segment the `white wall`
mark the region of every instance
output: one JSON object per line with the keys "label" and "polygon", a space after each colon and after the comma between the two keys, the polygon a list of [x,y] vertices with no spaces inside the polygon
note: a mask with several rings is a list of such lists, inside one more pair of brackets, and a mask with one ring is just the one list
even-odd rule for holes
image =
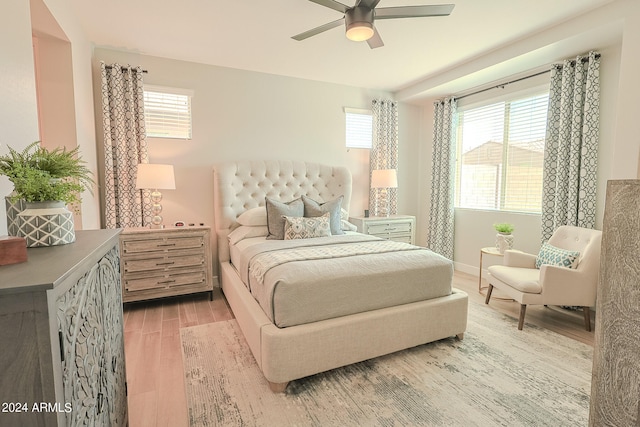
{"label": "white wall", "polygon": [[[98,166],[97,162],[92,79],[91,62],[93,50],[93,45],[87,38],[74,12],[71,4],[66,0],[31,0],[44,2],[51,15],[64,33],[71,46],[71,65],[73,92],[75,125],[75,134],[82,158],[86,161],[88,166],[97,177]],[[100,202],[97,187],[93,193],[85,192],[81,206],[82,224],[82,229],[95,229],[100,228]]]}
{"label": "white wall", "polygon": [[[82,154],[92,170],[96,170],[97,163],[95,153],[95,127],[93,119],[93,101],[91,75],[91,56],[92,48],[83,33],[68,2],[61,0],[45,0],[46,4],[41,0],[11,0],[0,4],[0,67],[2,78],[0,89],[0,128],[3,132],[0,136],[0,153],[6,153],[7,144],[18,150],[39,139],[39,131],[34,64],[34,56],[32,44],[32,24],[31,5],[42,13],[35,19],[53,20],[62,30],[71,44],[72,75],[74,104],[66,107],[70,110],[75,107],[75,131]],[[99,228],[98,199],[86,193],[82,204],[83,228]],[[4,197],[12,191],[12,186],[6,177],[0,177],[0,196]],[[0,211],[0,235],[6,234],[6,213],[3,207]]]}
{"label": "white wall", "polygon": [[[0,72],[1,77],[0,86],[0,126],[0,153],[7,154],[7,145],[19,150],[38,139],[38,121],[36,103],[35,77],[34,72],[29,4],[29,0],[14,0],[1,3],[0,8]],[[6,212],[4,208],[4,197],[10,193],[13,187],[6,177],[0,176],[0,235],[7,235],[6,220]]]}
{"label": "white wall", "polygon": [[[163,215],[165,224],[180,220],[187,222],[213,224],[213,194],[212,167],[215,162],[267,159],[302,160],[349,167],[353,175],[353,192],[350,210],[351,215],[361,215],[368,206],[368,150],[345,148],[345,127],[343,107],[370,108],[371,100],[377,97],[391,97],[389,93],[359,88],[161,58],[113,50],[96,48],[94,55],[95,103],[99,107],[100,97],[98,75],[98,62],[140,65],[149,72],[143,77],[147,84],[190,89],[195,92],[192,100],[193,122],[193,139],[188,141],[154,138],[148,138],[151,163],[174,163],[177,189],[163,191]],[[419,168],[418,157],[421,107],[403,104],[399,108],[399,130],[400,134],[399,159],[399,209],[402,213],[417,214],[415,191],[414,172]],[[98,144],[102,143],[101,120],[98,116]]]}
{"label": "white wall", "polygon": [[638,131],[637,121],[640,116],[640,86],[638,82],[638,70],[640,66],[640,57],[638,53],[640,49],[640,2],[629,0],[624,2],[626,6],[622,47],[620,63],[620,76],[617,102],[612,107],[616,108],[617,114],[615,129],[616,133],[613,148],[612,170],[611,179],[619,179],[640,178],[640,135]]}
{"label": "white wall", "polygon": [[[616,13],[611,13],[611,20],[619,19],[620,15],[629,15],[628,23],[625,23],[623,41],[597,48],[602,55],[600,76],[601,92],[600,121],[600,143],[599,147],[596,228],[602,228],[606,181],[615,178],[635,178],[638,172],[638,149],[640,142],[633,117],[640,115],[636,101],[640,95],[640,85],[631,82],[637,77],[637,70],[640,65],[637,53],[640,45],[640,14],[636,5],[629,2],[628,8],[617,5]],[[478,273],[480,247],[495,245],[495,232],[491,224],[498,222],[510,222],[515,224],[515,248],[536,254],[540,246],[540,216],[536,215],[462,209],[455,209],[455,242],[454,259],[457,269],[474,274]],[[424,183],[419,190],[420,197],[426,201],[420,206],[418,229],[422,243],[426,242],[429,213],[429,205],[432,143],[433,103],[435,99],[423,101],[423,119],[422,126],[425,144],[419,150],[422,163],[420,180]],[[503,90],[497,89],[460,102],[484,102]],[[540,79],[525,81],[507,89],[519,90],[539,84]],[[484,267],[502,261],[498,258],[485,257]],[[536,36],[546,43],[547,34],[543,33]],[[522,41],[527,45],[536,46],[533,41]],[[585,52],[581,50],[573,52],[574,56]],[[511,76],[504,76],[504,81],[509,81]],[[565,25],[579,26],[576,22]],[[538,64],[538,68],[550,64]],[[472,91],[473,87],[468,87],[466,91]]]}

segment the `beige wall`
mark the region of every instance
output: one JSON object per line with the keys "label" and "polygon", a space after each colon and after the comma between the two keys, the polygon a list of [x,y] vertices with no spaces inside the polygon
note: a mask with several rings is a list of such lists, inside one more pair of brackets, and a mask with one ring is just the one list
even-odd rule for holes
{"label": "beige wall", "polygon": [[640,178],[640,134],[638,130],[637,122],[640,115],[640,104],[638,100],[640,96],[640,87],[638,80],[640,65],[640,58],[638,54],[640,50],[640,2],[630,0],[623,2],[628,4],[625,15],[623,39],[621,50],[619,84],[617,101],[613,106],[617,112],[613,150],[612,171],[610,179],[619,179]]}
{"label": "beige wall", "polygon": [[[0,127],[3,131],[0,135],[0,153],[6,154],[8,145],[19,150],[38,139],[38,121],[36,105],[36,94],[32,47],[31,27],[29,5],[29,0],[14,0],[3,2],[0,6],[0,75]],[[7,235],[6,220],[6,213],[4,207],[4,197],[12,191],[12,185],[5,176],[0,176],[0,235]]]}
{"label": "beige wall", "polygon": [[[87,38],[69,2],[65,0],[31,0],[35,1],[43,1],[58,25],[64,33],[71,46],[71,63],[73,91],[75,124],[75,134],[82,158],[87,162],[87,166],[97,175],[97,166],[95,127],[93,107],[93,91],[91,67],[91,60],[93,52],[93,45]],[[84,193],[81,209],[83,229],[93,229],[100,228],[100,202],[97,188],[95,188],[92,195],[89,191]]]}
{"label": "beige wall", "polygon": [[[636,101],[640,95],[640,85],[631,82],[637,77],[637,70],[640,66],[637,54],[640,45],[639,8],[635,3],[622,0],[606,9],[607,13],[600,16],[611,21],[611,31],[618,31],[622,15],[626,18],[622,41],[597,48],[602,55],[600,76],[601,92],[600,121],[600,138],[598,166],[598,186],[596,228],[602,228],[606,181],[613,178],[635,178],[638,173],[638,149],[640,142],[633,117],[640,114]],[[492,224],[498,222],[512,222],[515,226],[515,248],[536,254],[540,246],[540,215],[455,209],[455,244],[454,259],[457,269],[474,274],[478,273],[480,247],[494,245],[495,235]],[[421,179],[425,183],[419,191],[425,202],[421,207],[418,228],[422,244],[426,243],[430,189],[429,185],[431,169],[430,164],[432,140],[433,107],[431,99],[424,103],[423,131],[426,136],[421,156],[424,162]],[[522,42],[530,47],[548,43],[548,34],[558,30],[554,28]],[[578,28],[587,28],[594,16],[590,15],[562,25]],[[477,102],[492,98],[492,90],[475,97],[470,101]],[[539,78],[521,83],[515,90],[539,84]],[[498,258],[486,257],[484,267],[502,261]],[[581,50],[573,53],[574,56],[585,52]],[[540,44],[535,43],[536,38],[540,40]],[[506,82],[510,76],[504,76]]]}
{"label": "beige wall", "polygon": [[[92,47],[84,35],[68,2],[61,0],[11,0],[0,4],[0,31],[2,35],[0,43],[0,68],[2,75],[0,86],[0,128],[2,132],[0,139],[0,153],[6,153],[6,144],[18,149],[26,147],[30,143],[39,139],[39,131],[34,64],[34,56],[32,44],[32,30],[48,32],[49,28],[58,37],[62,37],[71,43],[71,55],[66,55],[67,60],[72,62],[65,72],[72,72],[73,76],[63,79],[67,82],[72,81],[73,102],[66,104],[66,115],[60,120],[70,120],[68,114],[75,116],[75,133],[83,156],[88,162],[92,170],[96,170],[97,163],[95,153],[95,125],[93,119],[93,101],[91,75],[91,59]],[[83,228],[99,228],[98,199],[87,192],[82,203]],[[5,177],[0,177],[0,197],[8,194],[13,187]],[[6,234],[6,209],[0,209],[0,235]],[[59,131],[54,128],[49,128],[53,134]],[[74,133],[67,128],[66,132]]]}
{"label": "beige wall", "polygon": [[[389,93],[359,88],[174,60],[105,49],[96,49],[94,56],[95,105],[99,107],[98,62],[138,65],[149,71],[144,78],[147,84],[181,88],[193,90],[192,108],[193,114],[193,139],[188,141],[156,138],[148,138],[151,163],[169,163],[175,166],[176,190],[163,191],[163,215],[166,224],[181,220],[187,222],[213,224],[213,198],[212,165],[217,162],[265,159],[299,160],[347,166],[353,174],[353,193],[350,211],[352,215],[361,215],[368,206],[368,150],[345,148],[345,129],[343,107],[370,108],[372,98],[391,97]],[[399,108],[400,155],[399,162],[399,209],[402,213],[417,214],[415,171],[419,168],[418,152],[420,133],[421,107],[403,104]],[[100,118],[98,118],[98,145],[102,142]]]}

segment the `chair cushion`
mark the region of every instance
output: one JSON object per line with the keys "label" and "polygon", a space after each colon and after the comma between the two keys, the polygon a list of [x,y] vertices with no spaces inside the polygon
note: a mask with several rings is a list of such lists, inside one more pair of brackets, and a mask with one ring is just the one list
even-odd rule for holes
{"label": "chair cushion", "polygon": [[544,264],[564,267],[569,268],[576,268],[578,263],[580,252],[567,250],[553,246],[546,242],[542,246],[536,260],[536,268],[540,268]]}
{"label": "chair cushion", "polygon": [[488,268],[489,273],[498,280],[524,293],[533,293],[538,294],[543,290],[539,283],[540,270],[532,268],[525,268],[511,267],[500,265],[495,265]]}

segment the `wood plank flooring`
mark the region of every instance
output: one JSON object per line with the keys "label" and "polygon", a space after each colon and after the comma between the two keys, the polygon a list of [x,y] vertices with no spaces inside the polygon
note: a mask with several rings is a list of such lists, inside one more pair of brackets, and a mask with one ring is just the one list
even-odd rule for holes
{"label": "wood plank flooring", "polygon": [[[124,308],[125,350],[128,387],[129,421],[131,427],[150,426],[169,426],[173,427],[188,426],[188,419],[179,328],[227,320],[234,317],[220,289],[215,289],[213,302],[209,300],[209,294],[201,294],[128,304]],[[594,333],[585,331],[582,311],[570,311],[555,307],[531,306],[527,310],[525,322],[540,326],[593,346]],[[472,300],[483,304],[485,296],[478,292],[478,277],[456,271],[454,278],[454,286],[467,292]],[[493,297],[488,307],[517,318],[519,314],[519,304],[512,301],[498,300]]]}
{"label": "wood plank flooring", "polygon": [[143,302],[126,304],[124,308],[125,351],[128,387],[129,423],[130,427],[149,426],[169,426],[173,427],[188,426],[188,416],[184,382],[180,335],[180,328],[231,319],[233,315],[220,290],[214,291],[214,300],[210,301],[207,293]]}

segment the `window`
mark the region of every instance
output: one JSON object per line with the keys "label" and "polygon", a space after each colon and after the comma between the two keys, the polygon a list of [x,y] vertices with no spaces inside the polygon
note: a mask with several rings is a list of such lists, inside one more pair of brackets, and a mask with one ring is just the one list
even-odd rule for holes
{"label": "window", "polygon": [[372,148],[373,120],[372,112],[368,110],[348,108],[344,107],[346,122],[346,148],[364,148],[368,149]]}
{"label": "window", "polygon": [[456,192],[456,207],[538,213],[541,212],[544,148],[545,142],[548,93],[492,104],[459,112],[458,121]]}
{"label": "window", "polygon": [[145,85],[144,90],[144,102],[146,134],[149,137],[168,138],[187,139],[191,139],[192,135],[191,110],[191,104],[192,92],[187,90]]}

